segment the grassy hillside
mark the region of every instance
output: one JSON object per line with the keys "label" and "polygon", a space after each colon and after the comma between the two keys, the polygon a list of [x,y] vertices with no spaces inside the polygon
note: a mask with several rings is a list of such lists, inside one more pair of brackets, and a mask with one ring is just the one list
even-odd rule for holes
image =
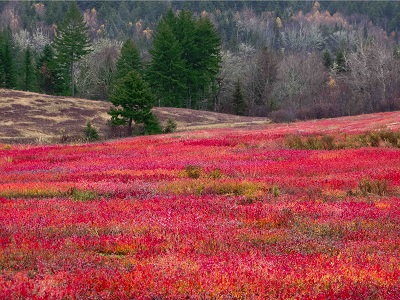
{"label": "grassy hillside", "polygon": [[[0,143],[58,143],[63,140],[70,141],[76,141],[83,138],[83,132],[87,120],[91,122],[103,138],[107,137],[111,134],[106,122],[111,118],[107,113],[111,103],[90,100],[64,97],[59,97],[19,91],[0,89]],[[169,117],[177,121],[178,131],[196,129],[203,129],[219,127],[232,127],[265,124],[270,120],[263,118],[245,117],[186,109],[168,108],[155,108],[154,110],[161,122],[165,123]]]}

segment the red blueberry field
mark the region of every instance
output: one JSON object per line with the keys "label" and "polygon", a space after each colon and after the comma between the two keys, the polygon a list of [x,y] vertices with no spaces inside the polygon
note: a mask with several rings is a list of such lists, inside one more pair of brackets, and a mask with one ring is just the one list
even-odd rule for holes
{"label": "red blueberry field", "polygon": [[0,299],[400,299],[400,112],[394,112],[345,118],[287,124],[276,124],[253,128],[230,128],[141,137],[91,144],[67,145],[0,145]]}

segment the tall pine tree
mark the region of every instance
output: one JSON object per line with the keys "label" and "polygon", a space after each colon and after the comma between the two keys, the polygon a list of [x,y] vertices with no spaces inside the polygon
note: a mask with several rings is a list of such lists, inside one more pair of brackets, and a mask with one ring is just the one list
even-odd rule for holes
{"label": "tall pine tree", "polygon": [[235,84],[235,89],[233,95],[233,104],[235,112],[238,115],[245,115],[247,108],[246,102],[245,102],[242,90],[240,81],[239,78]]}
{"label": "tall pine tree", "polygon": [[158,95],[168,94],[168,97],[162,97],[161,104],[171,106],[184,106],[190,108],[198,108],[205,105],[201,102],[205,99],[212,99],[209,95],[212,91],[220,66],[220,40],[212,24],[208,18],[202,18],[195,20],[190,12],[183,11],[176,17],[171,9],[163,18],[158,25],[153,42],[153,46],[150,52],[153,58],[150,66],[149,77],[152,87],[154,87]]}
{"label": "tall pine tree", "polygon": [[152,57],[152,61],[147,71],[147,78],[151,85],[153,91],[157,97],[159,106],[184,107],[184,102],[187,92],[187,87],[185,84],[185,76],[186,68],[185,61],[182,56],[182,47],[176,38],[169,23],[173,22],[175,17],[171,11],[169,11],[165,18],[160,22],[153,41],[153,48],[149,50]]}
{"label": "tall pine tree", "polygon": [[15,78],[14,55],[14,47],[12,37],[11,29],[10,28],[3,30],[2,37],[3,41],[2,48],[2,64],[3,81],[2,85],[3,87],[11,89],[15,87]]}
{"label": "tall pine tree", "polygon": [[[71,89],[72,96],[74,96],[74,92],[75,86],[74,87],[75,75],[75,63],[81,59],[85,55],[91,52],[91,45],[89,37],[89,29],[85,22],[76,2],[72,2],[69,7],[69,9],[63,21],[57,29],[56,36],[53,44],[56,54],[59,78],[69,81]],[[65,78],[68,74],[63,74],[62,69],[68,69],[69,71],[68,78]]]}
{"label": "tall pine tree", "polygon": [[21,69],[22,72],[19,85],[22,90],[29,91],[35,91],[36,85],[36,73],[33,58],[33,53],[30,47],[27,47],[25,51],[24,52],[24,62],[22,70]]}
{"label": "tall pine tree", "polygon": [[4,32],[0,31],[0,87],[4,87],[5,83],[4,63],[4,58],[3,43],[4,39],[3,37],[3,33]]}
{"label": "tall pine tree", "polygon": [[[118,81],[111,93],[110,100],[114,106],[110,109],[109,114],[111,117],[111,122],[115,125],[127,125],[131,132],[133,123],[137,125],[143,124],[145,132],[147,127],[152,128],[152,129],[146,131],[156,131],[157,129],[154,123],[158,123],[156,117],[152,114],[151,110],[155,103],[155,99],[150,89],[147,84],[142,78],[140,74],[136,71],[131,71],[124,77],[118,80]],[[158,133],[156,132],[148,132],[151,133]],[[160,132],[162,130],[158,128]]]}
{"label": "tall pine tree", "polygon": [[121,53],[116,65],[115,80],[118,80],[126,76],[129,72],[134,70],[140,72],[141,72],[142,68],[140,53],[137,47],[132,39],[127,39],[123,44],[121,49]]}
{"label": "tall pine tree", "polygon": [[54,63],[54,52],[51,46],[48,43],[44,48],[42,55],[39,58],[37,63],[38,73],[38,83],[39,91],[48,94],[54,94],[56,85],[56,79]]}

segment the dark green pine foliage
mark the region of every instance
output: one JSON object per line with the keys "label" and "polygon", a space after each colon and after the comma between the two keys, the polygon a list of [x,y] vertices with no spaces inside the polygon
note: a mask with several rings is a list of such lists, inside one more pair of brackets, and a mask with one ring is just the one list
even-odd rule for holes
{"label": "dark green pine foliage", "polygon": [[3,33],[4,32],[0,31],[0,88],[3,87],[4,87],[5,81],[4,64],[3,41]]}
{"label": "dark green pine foliage", "polygon": [[36,91],[36,71],[35,69],[33,53],[29,46],[24,52],[24,62],[20,79],[19,87],[21,90],[30,91]]}
{"label": "dark green pine foliage", "polygon": [[329,51],[328,50],[324,50],[323,53],[323,63],[326,68],[329,69],[333,66],[333,63],[331,55]]}
{"label": "dark green pine foliage", "polygon": [[2,87],[8,88],[10,89],[15,88],[16,78],[15,79],[14,56],[14,48],[11,31],[8,27],[8,29],[4,30],[2,36],[3,41],[2,45],[2,64],[1,62],[2,68],[3,78]]}
{"label": "dark green pine foliage", "polygon": [[[194,19],[191,12],[183,11],[176,17],[171,9],[163,18],[160,22],[155,35],[152,48],[150,52],[153,58],[149,70],[149,79],[160,100],[160,105],[194,108],[204,107],[203,99],[213,99],[210,97],[220,66],[220,40],[211,22],[206,18]],[[168,93],[167,97],[161,96]]]}
{"label": "dark green pine foliage", "polygon": [[[123,78],[119,79],[111,93],[110,100],[114,106],[110,109],[109,114],[111,117],[111,123],[118,126],[127,124],[131,132],[133,123],[137,125],[141,124],[144,126],[144,130],[146,133],[146,127],[153,126],[155,116],[152,115],[151,110],[155,103],[155,99],[150,89],[147,84],[142,78],[140,74],[136,71],[131,71]],[[151,134],[156,132],[147,132]]]}
{"label": "dark green pine foliage", "polygon": [[221,58],[220,55],[220,39],[209,19],[205,17],[198,20],[194,20],[192,13],[188,11],[182,11],[172,25],[175,35],[182,48],[182,56],[186,64],[184,73],[185,77],[184,82],[187,87],[186,103],[186,107],[191,108],[199,108],[200,102],[207,97],[219,71]]}
{"label": "dark green pine foliage", "polygon": [[38,85],[39,91],[43,93],[50,94],[54,94],[55,92],[54,88],[61,84],[56,84],[57,78],[55,73],[54,58],[54,52],[51,46],[47,44],[44,48],[42,54],[39,58],[37,62],[38,76],[37,75]]}
{"label": "dark green pine foliage", "polygon": [[233,95],[233,104],[235,112],[238,115],[245,115],[247,108],[246,102],[245,102],[243,94],[241,85],[240,80],[237,80],[236,84],[235,82],[235,87]]}
{"label": "dark green pine foliage", "polygon": [[[53,44],[56,54],[57,71],[59,79],[63,79],[69,83],[71,87],[71,94],[74,96],[75,85],[74,87],[75,63],[78,61],[85,55],[91,52],[91,45],[88,33],[89,29],[85,22],[76,2],[72,2],[69,7],[69,9],[63,21],[57,29],[56,35]],[[61,71],[64,69],[70,70],[68,75]]]}
{"label": "dark green pine foliage", "polygon": [[336,62],[338,67],[338,72],[345,72],[346,70],[346,64],[345,57],[343,53],[343,51],[338,51],[336,55]]}
{"label": "dark green pine foliage", "polygon": [[132,39],[127,39],[123,44],[121,49],[121,53],[116,65],[116,69],[115,78],[116,81],[126,76],[129,72],[134,70],[140,72],[142,71],[142,66],[141,62],[140,53],[137,47]]}
{"label": "dark green pine foliage", "polygon": [[210,92],[210,88],[215,89],[216,78],[219,72],[221,60],[220,49],[220,39],[209,18],[201,18],[197,21],[196,28],[196,32],[194,41],[197,46],[197,61],[194,66],[194,70],[196,71],[195,75],[198,81],[197,84],[196,89],[198,93],[198,100],[201,100],[204,96],[207,97],[207,93]]}
{"label": "dark green pine foliage", "polygon": [[185,106],[184,102],[187,92],[187,88],[185,84],[185,73],[186,71],[185,62],[182,56],[182,48],[171,28],[171,22],[175,22],[175,17],[171,10],[168,13],[159,24],[153,41],[153,46],[150,50],[150,54],[152,55],[152,61],[147,71],[147,78],[151,85],[153,91],[157,97],[159,106],[181,107]]}

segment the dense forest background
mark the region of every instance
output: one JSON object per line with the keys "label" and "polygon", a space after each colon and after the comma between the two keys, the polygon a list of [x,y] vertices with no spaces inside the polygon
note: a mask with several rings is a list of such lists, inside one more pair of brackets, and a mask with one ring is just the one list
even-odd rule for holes
{"label": "dense forest background", "polygon": [[[79,61],[76,68],[76,96],[91,99],[108,100],[113,78],[123,42],[131,38],[139,50],[144,69],[151,63],[153,42],[160,20],[171,8],[174,12],[191,11],[194,19],[204,17],[211,21],[220,39],[220,68],[214,82],[195,104],[183,101],[190,108],[257,116],[268,116],[277,121],[290,121],[296,119],[320,118],[400,109],[400,53],[399,48],[400,2],[390,1],[223,1],[78,1],[78,5],[88,26],[93,50]],[[0,86],[5,87],[54,94],[67,94],[67,89],[57,89],[54,82],[49,82],[49,70],[45,67],[52,54],[51,48],[57,28],[68,10],[69,2],[57,1],[2,1],[0,5]]]}

